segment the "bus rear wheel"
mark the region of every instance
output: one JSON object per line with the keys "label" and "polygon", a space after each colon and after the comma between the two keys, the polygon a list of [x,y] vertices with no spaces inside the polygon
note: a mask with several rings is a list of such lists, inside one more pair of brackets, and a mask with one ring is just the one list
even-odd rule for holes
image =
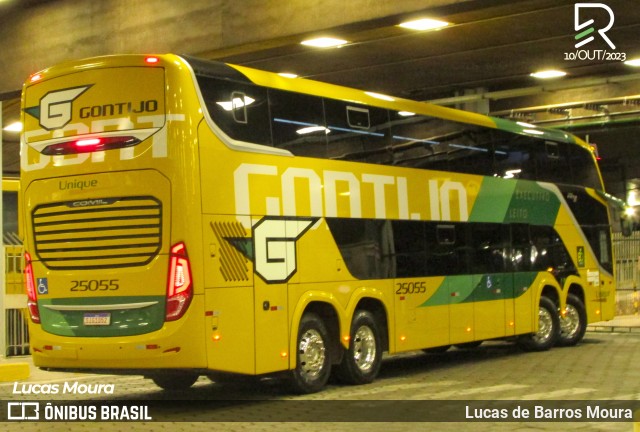
{"label": "bus rear wheel", "polygon": [[560,334],[558,341],[558,346],[574,346],[583,339],[586,329],[586,311],[583,302],[576,296],[570,293],[567,298],[565,311],[560,321],[561,325]]}
{"label": "bus rear wheel", "polygon": [[349,347],[337,369],[336,374],[337,378],[341,381],[350,384],[365,384],[370,383],[375,379],[379,372],[382,359],[382,343],[379,328],[374,316],[369,311],[357,311],[353,318],[350,331],[350,338]]}
{"label": "bus rear wheel", "polygon": [[459,349],[474,349],[480,346],[483,342],[484,341],[475,341],[471,342],[467,342],[465,343],[455,344],[454,346]]}
{"label": "bus rear wheel", "polygon": [[528,351],[544,351],[550,349],[558,340],[560,332],[560,320],[555,303],[550,298],[542,296],[540,300],[538,312],[538,318],[539,324],[537,332],[519,337],[519,343],[522,348]]}
{"label": "bus rear wheel", "polygon": [[447,352],[451,347],[453,345],[443,345],[445,346],[440,346],[422,349],[423,352],[427,354],[439,354]]}
{"label": "bus rear wheel", "polygon": [[331,366],[328,346],[329,340],[328,332],[324,323],[316,314],[308,313],[301,318],[296,345],[296,367],[291,372],[291,383],[294,391],[298,393],[306,394],[320,391],[326,384],[330,375],[331,370]]}
{"label": "bus rear wheel", "polygon": [[196,382],[199,376],[195,373],[186,371],[178,371],[174,372],[167,372],[150,375],[148,377],[159,387],[166,391],[179,391],[188,389]]}

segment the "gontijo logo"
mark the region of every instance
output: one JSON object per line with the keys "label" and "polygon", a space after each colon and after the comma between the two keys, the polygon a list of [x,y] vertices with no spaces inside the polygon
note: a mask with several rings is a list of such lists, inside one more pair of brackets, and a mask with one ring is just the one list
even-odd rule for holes
{"label": "gontijo logo", "polygon": [[615,20],[614,14],[611,8],[605,4],[599,3],[576,3],[574,12],[575,20],[575,32],[581,32],[575,35],[575,40],[580,41],[575,44],[575,48],[579,48],[594,40],[594,36],[590,35],[595,31],[593,26],[581,31],[595,22],[593,18],[584,22],[580,22],[580,13],[582,9],[588,9],[598,8],[603,9],[609,13],[609,22],[606,27],[598,30],[598,32],[603,39],[609,46],[610,48],[615,50],[616,46],[612,42],[605,33],[611,29]]}
{"label": "gontijo logo", "polygon": [[72,119],[72,102],[92,86],[89,85],[55,91],[47,93],[40,101],[40,106],[25,108],[25,112],[39,120],[40,126],[48,131],[61,128],[67,125]]}

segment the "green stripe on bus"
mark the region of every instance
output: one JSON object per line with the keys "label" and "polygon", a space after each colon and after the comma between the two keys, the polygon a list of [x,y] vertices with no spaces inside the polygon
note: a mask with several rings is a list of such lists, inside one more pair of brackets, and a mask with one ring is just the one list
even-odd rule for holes
{"label": "green stripe on bus", "polygon": [[[78,298],[38,299],[38,304],[41,316],[42,329],[49,333],[62,336],[83,337],[119,337],[145,334],[162,328],[165,316],[165,296],[128,296],[126,297],[90,297]],[[109,325],[86,325],[84,316],[91,313],[109,313]],[[153,303],[141,308],[109,310],[109,306],[123,304],[131,305],[136,304]],[[77,306],[79,310],[55,310],[56,306],[60,307]],[[92,305],[90,310],[82,309],[82,306]],[[96,305],[105,306],[104,310],[96,309]]]}
{"label": "green stripe on bus", "polygon": [[501,273],[478,275],[459,275],[446,277],[433,295],[418,307],[428,307],[498,300],[505,300],[514,299],[524,294],[525,291],[515,289],[515,279],[518,278],[518,286],[524,284],[529,286],[533,283],[537,276],[538,272],[525,272],[511,273],[505,272]]}
{"label": "green stripe on bus", "polygon": [[487,222],[502,223],[505,219],[517,183],[513,181],[504,181],[503,179],[495,177],[484,177],[482,183],[481,187],[469,218],[469,222]]}
{"label": "green stripe on bus", "polygon": [[508,182],[496,177],[484,177],[482,184],[469,218],[469,222],[502,223],[523,223],[539,225],[554,225],[560,206],[560,202],[556,194],[552,191],[539,185],[538,182],[522,180]]}
{"label": "green stripe on bus", "polygon": [[525,123],[512,121],[494,117],[491,118],[495,123],[498,129],[522,135],[533,136],[539,139],[546,139],[554,141],[575,143],[573,136],[561,130],[546,128],[541,128],[534,125],[529,125]]}
{"label": "green stripe on bus", "polygon": [[506,223],[526,223],[534,225],[543,225],[554,226],[560,206],[560,202],[556,194],[551,190],[541,187],[538,183],[531,181],[518,181],[511,199],[504,221]]}

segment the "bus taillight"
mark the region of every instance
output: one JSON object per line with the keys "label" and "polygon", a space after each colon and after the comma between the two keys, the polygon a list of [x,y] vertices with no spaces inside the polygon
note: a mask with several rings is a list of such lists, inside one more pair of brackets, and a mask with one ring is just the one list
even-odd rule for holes
{"label": "bus taillight", "polygon": [[171,248],[167,289],[166,321],[173,321],[182,317],[190,304],[193,293],[191,270],[185,244],[181,242]]}
{"label": "bus taillight", "polygon": [[132,136],[113,136],[111,137],[92,137],[80,139],[65,141],[60,142],[46,146],[41,152],[46,155],[54,156],[72,154],[87,153],[132,147],[142,142],[139,138]]}
{"label": "bus taillight", "polygon": [[27,300],[27,305],[31,318],[34,323],[40,323],[40,317],[38,308],[37,303],[37,293],[33,271],[32,262],[31,257],[29,253],[25,251],[24,255],[25,261],[25,267],[24,271],[25,275],[25,282],[28,301]]}

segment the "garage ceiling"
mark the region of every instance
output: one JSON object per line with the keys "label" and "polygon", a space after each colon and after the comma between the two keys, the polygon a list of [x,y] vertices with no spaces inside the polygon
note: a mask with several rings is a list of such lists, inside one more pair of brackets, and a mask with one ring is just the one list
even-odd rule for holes
{"label": "garage ceiling", "polygon": [[[506,95],[518,95],[514,89],[533,88],[538,92],[577,87],[584,95],[595,79],[610,80],[623,83],[617,96],[631,96],[640,77],[640,68],[634,68],[616,60],[625,55],[628,59],[640,57],[640,5],[637,0],[606,0],[606,4],[614,13],[614,23],[606,10],[601,7],[582,8],[579,17],[581,22],[593,19],[594,23],[577,32],[574,27],[576,6],[574,1],[543,0],[505,1],[482,0],[454,2],[447,6],[429,9],[413,15],[391,16],[335,27],[319,33],[291,36],[205,52],[188,52],[195,55],[277,72],[292,72],[304,77],[419,100],[440,100],[478,91],[485,92],[507,91]],[[423,17],[435,18],[452,23],[439,31],[415,31],[397,27],[400,22]],[[347,40],[346,44],[339,48],[315,49],[300,45],[300,41],[314,36],[332,36]],[[5,170],[16,170],[15,135],[5,134]],[[532,72],[549,68],[565,70],[568,76],[543,83],[530,76]],[[18,118],[18,105],[6,100],[3,104],[4,125]],[[0,22],[11,18],[11,8],[0,8]],[[605,28],[612,25],[605,34],[616,47],[611,48],[597,30]],[[574,45],[585,40],[592,35],[593,40],[577,50]],[[596,31],[577,40],[576,35],[591,28]],[[38,7],[42,1],[25,2],[22,7]],[[519,108],[504,103],[490,109]],[[583,59],[565,60],[567,55],[578,55]]]}
{"label": "garage ceiling", "polygon": [[[259,46],[235,47],[237,53],[221,51],[200,54],[208,57],[277,72],[290,71],[302,76],[343,85],[423,100],[447,97],[467,89],[481,87],[490,90],[501,90],[538,84],[529,74],[537,70],[552,68],[566,70],[568,78],[608,76],[638,72],[620,62],[595,58],[597,49],[615,53],[614,58],[623,53],[629,57],[640,56],[640,5],[637,0],[610,0],[606,2],[614,14],[614,25],[604,34],[616,45],[613,51],[597,32],[593,32],[594,40],[580,48],[589,52],[580,54],[594,59],[567,61],[564,53],[576,53],[574,22],[575,2],[551,0],[507,1],[481,1],[462,2],[411,16],[394,16],[356,25],[332,29],[317,35],[338,37],[350,41],[344,47],[329,49],[312,49],[298,44],[299,40],[286,42],[268,41],[266,49]],[[397,26],[400,22],[427,16],[452,23],[440,31],[412,31]],[[581,22],[594,18],[593,30],[605,28],[611,21],[608,12],[601,8],[583,8],[580,13]]]}

